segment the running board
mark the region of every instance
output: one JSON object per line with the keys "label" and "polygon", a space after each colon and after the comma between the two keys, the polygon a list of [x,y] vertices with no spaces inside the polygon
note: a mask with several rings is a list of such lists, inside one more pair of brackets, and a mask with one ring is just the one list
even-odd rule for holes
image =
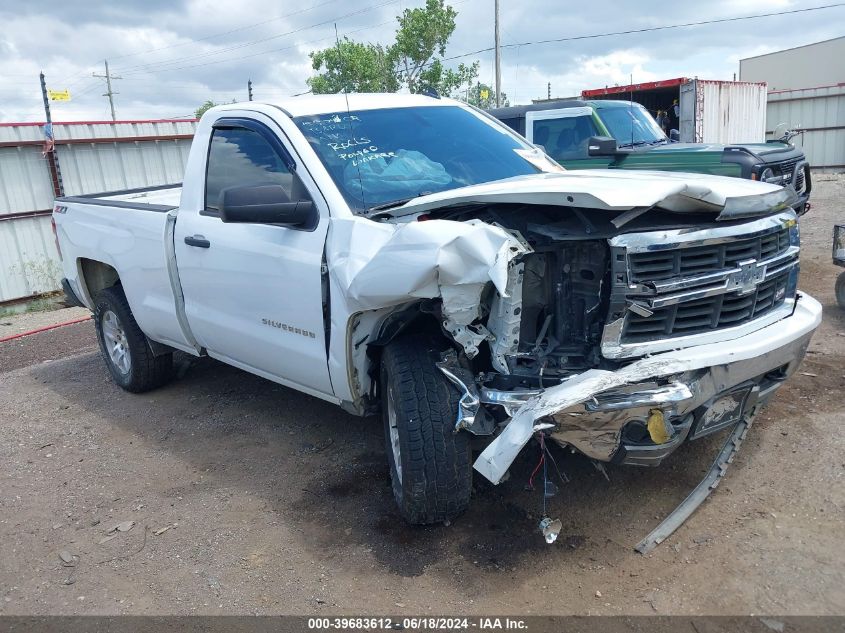
{"label": "running board", "polygon": [[652,532],[633,548],[643,555],[648,553],[672,534],[688,519],[718,485],[740,448],[753,419],[753,414],[737,423],[713,464],[703,479],[693,490],[684,501],[657,526]]}

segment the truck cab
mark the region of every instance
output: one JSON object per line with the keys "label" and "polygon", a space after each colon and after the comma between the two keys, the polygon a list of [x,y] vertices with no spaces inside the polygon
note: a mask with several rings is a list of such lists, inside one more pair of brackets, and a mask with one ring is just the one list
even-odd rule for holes
{"label": "truck cab", "polygon": [[[807,209],[811,188],[810,167],[802,151],[790,144],[777,141],[733,144],[695,143],[674,142],[668,138],[645,107],[636,102],[616,100],[560,100],[529,105],[495,109],[489,112],[533,144],[542,146],[549,155],[567,169],[629,169],[692,172],[751,179],[794,188],[798,195],[797,212],[802,213]],[[590,143],[595,138],[613,139],[615,143]]]}

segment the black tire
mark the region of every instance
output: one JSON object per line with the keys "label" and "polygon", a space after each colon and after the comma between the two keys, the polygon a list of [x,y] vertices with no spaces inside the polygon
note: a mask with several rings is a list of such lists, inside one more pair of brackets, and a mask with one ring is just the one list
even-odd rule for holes
{"label": "black tire", "polygon": [[[381,396],[386,448],[390,468],[393,494],[402,516],[411,524],[429,524],[449,521],[465,511],[469,504],[472,485],[470,437],[465,431],[454,433],[460,396],[457,390],[435,366],[442,350],[429,339],[412,337],[395,340],[386,346],[381,361]],[[400,468],[397,467],[391,432],[391,410],[394,415],[394,438],[398,439]]]}
{"label": "black tire", "polygon": [[835,293],[837,302],[840,308],[845,309],[845,272],[841,272],[836,280],[835,289]]}
{"label": "black tire", "polygon": [[[136,322],[120,285],[102,290],[97,296],[94,317],[96,333],[102,357],[114,381],[125,390],[134,393],[140,393],[154,389],[171,380],[174,374],[172,353],[155,356],[146,337]],[[119,332],[119,346],[129,353],[119,356],[120,361],[114,360],[107,339],[114,340],[113,324],[117,324]]]}

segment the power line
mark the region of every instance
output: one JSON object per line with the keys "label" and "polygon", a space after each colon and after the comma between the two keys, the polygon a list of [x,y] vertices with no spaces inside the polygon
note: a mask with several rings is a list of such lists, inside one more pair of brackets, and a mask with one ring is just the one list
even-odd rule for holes
{"label": "power line", "polygon": [[[507,48],[592,39],[673,29],[747,20],[809,12],[845,6],[845,2],[826,5],[746,16],[741,16],[700,21],[621,31],[546,39],[506,44],[502,44],[500,48]],[[495,47],[488,47],[441,59],[439,61],[448,61],[492,51]]]}
{"label": "power line", "polygon": [[115,121],[116,119],[113,96],[118,93],[113,91],[111,83],[112,79],[123,79],[119,76],[110,74],[107,60],[104,61],[105,70],[105,74],[101,75],[93,72],[91,77],[102,78],[106,80],[107,92],[102,95],[108,97],[112,120]]}
{"label": "power line", "polygon": [[207,40],[251,29],[276,21],[307,12],[338,1],[339,0],[326,0],[326,1],[286,14],[226,31],[216,33],[199,38],[194,38],[188,41],[132,53],[112,57],[112,59],[121,59],[180,47]]}
{"label": "power line", "polygon": [[[281,48],[261,51],[237,57],[221,60],[217,60],[185,66],[138,71],[128,73],[129,77],[136,75],[141,75],[149,73],[184,70],[217,64],[233,62],[265,55],[272,53],[276,53],[294,49],[302,45],[312,45],[317,43],[335,39],[330,37],[325,37],[318,39],[303,43],[301,42]],[[345,35],[348,35],[393,23],[393,19],[381,23],[346,32]]]}
{"label": "power line", "polygon": [[[182,70],[241,60],[278,52],[289,50],[303,44],[301,43],[277,49],[271,49],[236,57],[185,66],[166,68],[174,64],[209,57],[239,49],[325,25],[336,21],[364,13],[393,4],[397,4],[401,0],[388,0],[388,1],[346,14],[337,18],[295,29],[294,30],[227,48],[194,55],[127,67],[120,70],[127,76],[175,70]],[[347,35],[393,23],[393,19],[381,23],[346,32]],[[304,44],[326,41],[333,38],[326,37],[308,42]],[[465,3],[470,0],[456,0],[450,4],[454,6]]]}
{"label": "power line", "polygon": [[128,74],[146,71],[155,72],[167,69],[166,66],[223,54],[269,41],[335,22],[339,20],[368,12],[394,3],[399,0],[386,0],[386,1],[330,19],[282,33],[270,36],[209,52],[175,58],[167,60],[123,68],[121,72]]}

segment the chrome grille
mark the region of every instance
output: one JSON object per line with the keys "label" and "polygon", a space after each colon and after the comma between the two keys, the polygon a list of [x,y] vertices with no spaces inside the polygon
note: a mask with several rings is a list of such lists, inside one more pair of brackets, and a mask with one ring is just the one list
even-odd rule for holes
{"label": "chrome grille", "polygon": [[628,342],[644,342],[659,338],[696,334],[733,326],[762,316],[782,304],[786,296],[789,272],[787,271],[759,284],[754,292],[746,295],[735,294],[723,294],[678,304],[654,310],[652,316],[643,316],[632,312],[628,316],[623,332],[624,340]]}
{"label": "chrome grille", "polygon": [[804,173],[803,169],[799,171],[796,177],[796,182],[792,183],[792,177],[796,166],[800,159],[794,159],[775,164],[770,167],[776,175],[780,175],[784,178],[783,182],[786,184],[792,185],[796,191],[801,192],[804,186]]}
{"label": "chrome grille", "polygon": [[797,216],[790,210],[759,219],[698,229],[676,229],[619,235],[610,239],[611,255],[611,285],[607,319],[602,336],[602,354],[607,358],[628,358],[693,345],[726,341],[774,323],[790,314],[796,293],[799,259]]}
{"label": "chrome grille", "polygon": [[789,229],[785,228],[779,231],[758,237],[737,240],[729,243],[672,250],[637,253],[630,254],[628,258],[631,282],[643,283],[706,273],[735,267],[741,262],[748,259],[765,260],[786,252],[789,246]]}

